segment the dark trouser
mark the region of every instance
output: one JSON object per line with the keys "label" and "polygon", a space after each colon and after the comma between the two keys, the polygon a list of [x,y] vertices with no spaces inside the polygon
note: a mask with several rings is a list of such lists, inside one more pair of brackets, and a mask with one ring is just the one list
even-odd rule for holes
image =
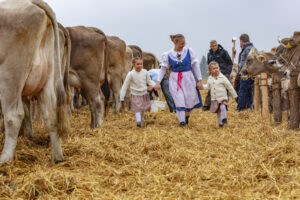
{"label": "dark trouser", "polygon": [[238,94],[238,103],[237,110],[241,110],[249,108],[252,108],[253,102],[253,84],[254,82],[252,78],[249,78],[246,80],[241,79],[240,82],[240,86]]}
{"label": "dark trouser", "polygon": [[[204,106],[205,107],[209,108],[211,104],[211,97],[210,90],[209,90],[207,95],[205,99]],[[224,74],[229,81],[230,79],[230,74]]]}
{"label": "dark trouser", "polygon": [[240,83],[241,75],[238,73],[235,79],[234,84],[234,88],[237,94],[238,94],[240,86]]}
{"label": "dark trouser", "polygon": [[167,102],[170,112],[173,112],[175,107],[175,105],[173,101],[173,99],[169,90],[169,82],[168,77],[169,76],[165,75],[162,80],[161,83],[161,88]]}

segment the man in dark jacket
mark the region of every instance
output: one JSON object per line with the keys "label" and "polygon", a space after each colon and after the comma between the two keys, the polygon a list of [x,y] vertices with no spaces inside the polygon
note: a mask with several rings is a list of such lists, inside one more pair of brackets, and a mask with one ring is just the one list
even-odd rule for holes
{"label": "man in dark jacket", "polygon": [[[210,43],[210,49],[207,56],[207,62],[208,64],[213,61],[217,62],[219,64],[222,75],[223,73],[229,80],[233,65],[232,60],[227,51],[219,44],[218,44],[216,40],[212,40]],[[203,108],[204,111],[209,110],[211,102],[210,93],[210,91],[209,90],[205,100]]]}
{"label": "man in dark jacket", "polygon": [[[234,88],[237,90],[238,96],[238,103],[237,110],[240,111],[248,108],[252,109],[253,103],[253,84],[254,82],[252,78],[249,78],[245,80],[240,78],[240,76],[237,76],[235,82],[236,87]],[[248,55],[253,47],[254,47],[252,43],[250,43],[250,40],[248,35],[243,33],[240,37],[240,46],[242,49],[241,53],[239,54],[238,75],[240,74],[240,70],[241,70],[246,60]]]}

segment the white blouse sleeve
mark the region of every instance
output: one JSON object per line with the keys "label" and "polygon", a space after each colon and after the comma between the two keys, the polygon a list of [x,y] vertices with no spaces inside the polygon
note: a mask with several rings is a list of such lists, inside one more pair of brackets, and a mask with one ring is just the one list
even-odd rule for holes
{"label": "white blouse sleeve", "polygon": [[168,55],[169,52],[164,52],[166,53],[163,53],[160,66],[162,67],[166,67],[168,70],[169,66],[169,62]]}
{"label": "white blouse sleeve", "polygon": [[200,69],[199,61],[196,57],[195,53],[194,53],[193,49],[189,48],[189,49],[191,60],[192,67],[194,72],[197,79],[198,80],[202,80],[202,77]]}
{"label": "white blouse sleeve", "polygon": [[169,65],[168,52],[167,52],[163,54],[162,57],[160,66],[161,68],[158,76],[158,80],[156,81],[160,81],[160,83],[166,73],[167,69],[169,69]]}

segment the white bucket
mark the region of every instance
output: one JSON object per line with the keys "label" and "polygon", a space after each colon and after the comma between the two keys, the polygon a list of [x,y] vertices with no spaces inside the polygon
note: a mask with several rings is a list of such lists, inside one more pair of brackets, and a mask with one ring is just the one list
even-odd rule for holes
{"label": "white bucket", "polygon": [[153,104],[151,106],[150,112],[159,112],[163,110],[165,110],[166,104],[165,102],[161,101],[154,100]]}

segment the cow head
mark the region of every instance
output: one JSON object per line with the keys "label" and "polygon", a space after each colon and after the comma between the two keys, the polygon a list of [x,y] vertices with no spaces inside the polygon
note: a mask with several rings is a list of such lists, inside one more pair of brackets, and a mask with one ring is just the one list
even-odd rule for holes
{"label": "cow head", "polygon": [[279,50],[277,50],[276,54],[276,58],[272,60],[271,59],[269,63],[274,66],[273,67],[278,69],[280,72],[284,72],[287,70],[291,71],[296,70],[297,66],[299,65],[300,51],[300,32],[295,32],[292,38],[285,38],[279,41],[280,42],[280,46]]}
{"label": "cow head", "polygon": [[257,49],[253,48],[252,48],[241,70],[241,75],[244,77],[253,77],[261,73],[265,72],[270,73],[270,71],[271,69],[269,64],[268,61],[272,56],[275,56],[271,53],[267,53],[262,51],[257,51]]}

